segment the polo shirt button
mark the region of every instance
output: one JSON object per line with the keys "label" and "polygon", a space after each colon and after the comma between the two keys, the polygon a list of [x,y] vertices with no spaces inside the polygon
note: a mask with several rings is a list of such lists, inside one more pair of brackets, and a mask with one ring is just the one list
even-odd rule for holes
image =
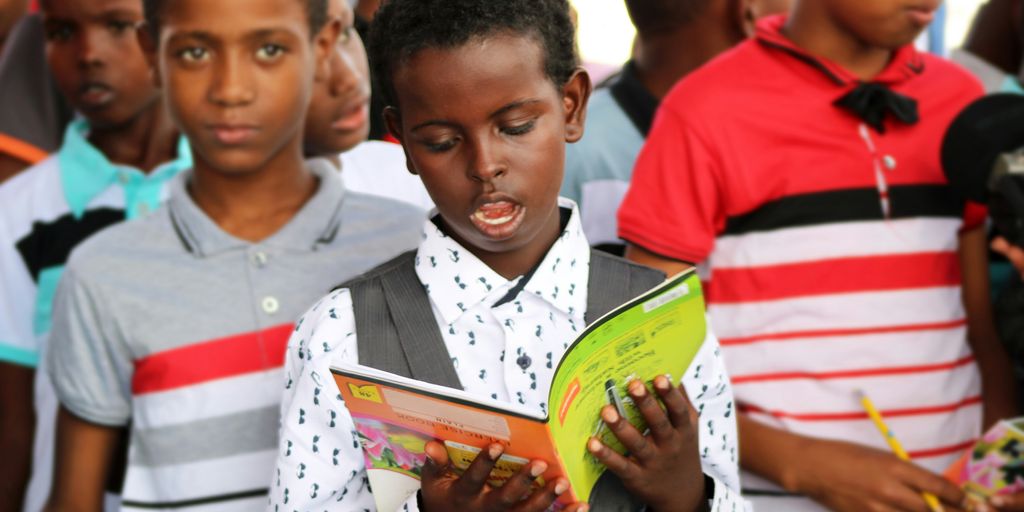
{"label": "polo shirt button", "polygon": [[884,155],[883,158],[883,165],[889,170],[895,170],[897,163],[895,158],[890,155]]}
{"label": "polo shirt button", "polygon": [[268,261],[268,257],[266,253],[262,251],[254,253],[252,258],[254,263],[257,267],[261,268],[265,267]]}
{"label": "polo shirt button", "polygon": [[130,175],[125,171],[120,171],[118,174],[118,178],[119,182],[123,185],[127,184],[130,180]]}
{"label": "polo shirt button", "polygon": [[150,212],[148,205],[144,204],[140,204],[137,208],[139,215],[144,216],[148,215]]}
{"label": "polo shirt button", "polygon": [[266,314],[272,314],[276,313],[279,309],[279,302],[275,297],[271,296],[266,296],[262,301],[262,308]]}
{"label": "polo shirt button", "polygon": [[525,370],[532,364],[532,360],[529,356],[524,354],[517,358],[516,363],[521,369]]}

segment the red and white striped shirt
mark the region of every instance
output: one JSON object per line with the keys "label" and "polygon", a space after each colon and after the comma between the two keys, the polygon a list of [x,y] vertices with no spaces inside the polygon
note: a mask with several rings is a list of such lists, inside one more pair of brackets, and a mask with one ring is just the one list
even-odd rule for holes
{"label": "red and white striped shirt", "polygon": [[[946,61],[903,47],[875,80],[917,101],[921,120],[912,126],[888,119],[881,134],[833,103],[857,85],[857,79],[839,66],[804,53],[781,35],[782,16],[762,20],[757,39],[748,41],[684,79],[665,99],[634,172],[632,187],[618,215],[621,237],[652,252],[683,261],[700,262],[705,269],[710,316],[723,345],[738,403],[752,418],[802,435],[850,441],[886,449],[885,443],[857,401],[856,390],[863,390],[872,398],[916,462],[932,470],[942,470],[975,439],[980,427],[980,379],[966,335],[957,249],[959,232],[982,222],[985,210],[956,200],[940,169],[939,148],[945,129],[959,110],[983,92],[970,75]],[[777,491],[761,479],[744,475],[745,488]]]}

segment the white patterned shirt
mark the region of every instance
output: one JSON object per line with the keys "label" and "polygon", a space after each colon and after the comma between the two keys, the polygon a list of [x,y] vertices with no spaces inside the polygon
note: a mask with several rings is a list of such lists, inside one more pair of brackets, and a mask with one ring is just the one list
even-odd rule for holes
{"label": "white patterned shirt", "polygon": [[[572,211],[568,224],[533,274],[510,301],[506,297],[524,277],[507,281],[427,219],[416,259],[416,273],[427,291],[437,323],[463,388],[470,393],[521,404],[546,413],[549,388],[555,368],[567,346],[585,327],[590,252],[574,202],[563,199],[562,206]],[[285,362],[286,388],[282,405],[282,423],[277,467],[271,487],[269,510],[280,511],[324,509],[339,510],[376,510],[355,428],[329,369],[332,365],[359,362],[351,295],[343,288],[320,300],[300,321],[289,343]],[[735,418],[731,386],[720,357],[717,340],[708,328],[708,337],[682,380],[701,416],[699,429],[703,471],[715,481],[712,511],[744,510],[739,491]],[[416,511],[415,497],[404,508]]]}

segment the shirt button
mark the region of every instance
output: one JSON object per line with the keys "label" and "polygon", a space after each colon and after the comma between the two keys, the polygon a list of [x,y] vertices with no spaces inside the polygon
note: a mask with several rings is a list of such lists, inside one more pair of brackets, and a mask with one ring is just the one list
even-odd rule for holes
{"label": "shirt button", "polygon": [[128,184],[130,180],[130,176],[128,172],[126,171],[120,171],[118,174],[118,179],[121,184],[124,185]]}
{"label": "shirt button", "polygon": [[145,204],[140,204],[137,208],[138,214],[141,216],[145,216],[149,214],[150,212],[150,208]]}
{"label": "shirt button", "polygon": [[890,155],[884,155],[883,158],[883,165],[890,171],[895,169],[897,164],[895,158]]}
{"label": "shirt button", "polygon": [[276,313],[279,309],[279,302],[275,297],[271,296],[266,296],[262,301],[262,308],[266,314],[272,314]]}
{"label": "shirt button", "polygon": [[268,257],[266,253],[262,251],[260,251],[253,254],[252,258],[254,263],[257,267],[261,268],[265,267],[268,261]]}
{"label": "shirt button", "polygon": [[524,354],[517,358],[516,363],[521,369],[525,370],[532,364],[532,359],[528,355]]}

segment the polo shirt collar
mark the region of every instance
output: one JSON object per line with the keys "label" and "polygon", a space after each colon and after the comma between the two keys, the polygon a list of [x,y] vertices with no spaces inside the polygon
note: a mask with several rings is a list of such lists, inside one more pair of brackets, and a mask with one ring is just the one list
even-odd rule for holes
{"label": "polo shirt collar", "polygon": [[[862,81],[852,73],[836,63],[822,57],[809,54],[785,36],[782,31],[788,15],[780,14],[761,19],[756,26],[756,40],[766,47],[777,50],[806,64],[815,72],[838,86],[856,85]],[[903,82],[923,73],[925,66],[925,58],[911,43],[895,51],[889,63],[871,82],[889,85]]]}
{"label": "polo shirt collar", "polygon": [[614,99],[636,128],[644,137],[648,135],[656,112],[660,102],[643,84],[638,77],[635,61],[631,60],[625,64],[620,73],[609,83],[609,91]]}
{"label": "polo shirt collar", "polygon": [[85,119],[76,119],[70,123],[65,131],[63,142],[57,154],[64,194],[70,210],[76,219],[80,219],[91,201],[112,185],[119,182],[124,186],[139,185],[143,182],[164,182],[183,170],[192,166],[192,159],[189,145],[184,137],[179,138],[176,159],[160,165],[147,174],[136,168],[112,163],[107,157],[87,140],[89,125]]}
{"label": "polo shirt collar", "polygon": [[[585,313],[590,259],[590,248],[582,228],[579,211],[572,200],[560,198],[559,206],[570,211],[570,216],[567,224],[540,264],[529,275],[507,280],[493,270],[453,239],[444,234],[431,219],[425,221],[423,239],[418,248],[416,272],[427,293],[446,325],[452,324],[464,313],[484,301],[489,301],[491,306],[502,302],[508,292],[522,288],[521,293],[534,294],[558,310],[570,316],[581,316]],[[528,277],[526,284],[519,282]]]}
{"label": "polo shirt collar", "polygon": [[172,184],[168,208],[174,228],[186,249],[200,257],[206,257],[234,249],[246,248],[256,245],[272,247],[285,251],[307,251],[331,242],[340,228],[342,203],[345,195],[343,183],[338,173],[324,163],[313,160],[305,162],[308,168],[319,180],[317,191],[293,217],[288,223],[271,236],[259,242],[254,243],[234,237],[223,230],[198,207],[186,189],[194,173],[190,170],[181,174]]}

